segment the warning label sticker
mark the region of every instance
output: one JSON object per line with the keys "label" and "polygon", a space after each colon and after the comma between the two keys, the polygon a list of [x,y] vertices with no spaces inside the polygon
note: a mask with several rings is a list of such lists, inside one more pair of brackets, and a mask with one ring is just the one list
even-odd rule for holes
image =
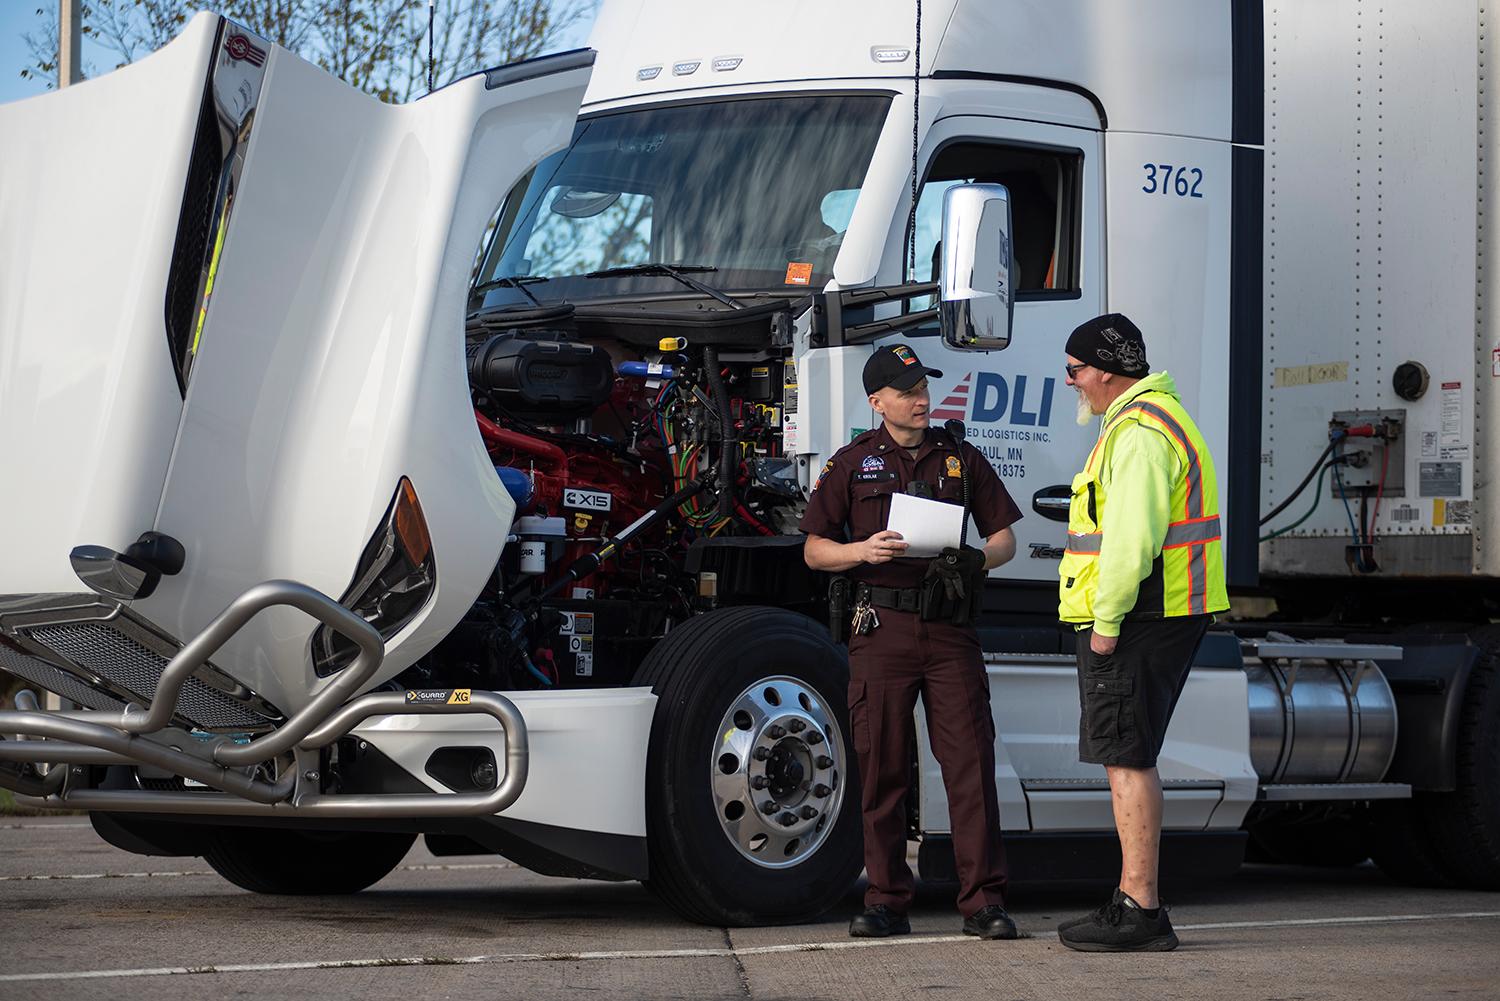
{"label": "warning label sticker", "polygon": [[1441,418],[1441,444],[1445,446],[1456,446],[1462,444],[1462,391],[1460,382],[1443,382],[1442,387]]}
{"label": "warning label sticker", "polygon": [[1462,495],[1462,464],[1458,462],[1419,462],[1419,495],[1426,497],[1457,497]]}
{"label": "warning label sticker", "polygon": [[797,262],[788,263],[785,276],[785,284],[792,285],[810,285],[813,267],[811,263]]}

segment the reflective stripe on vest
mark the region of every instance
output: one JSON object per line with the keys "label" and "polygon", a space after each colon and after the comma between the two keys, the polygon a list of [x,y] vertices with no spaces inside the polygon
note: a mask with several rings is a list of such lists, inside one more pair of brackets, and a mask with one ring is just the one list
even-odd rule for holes
{"label": "reflective stripe on vest", "polygon": [[[1184,527],[1203,520],[1203,464],[1191,437],[1178,420],[1162,408],[1142,398],[1122,406],[1115,420],[1134,410],[1159,423],[1168,434],[1172,435],[1188,454],[1188,495],[1181,521],[1172,522],[1166,530],[1170,537],[1173,528]],[[1179,546],[1188,546],[1188,611],[1197,615],[1208,610],[1209,578],[1208,554],[1202,548],[1209,539],[1174,543]],[[1214,539],[1218,538],[1218,531],[1214,531]]]}
{"label": "reflective stripe on vest", "polygon": [[[1148,398],[1138,398],[1126,403],[1103,430],[1085,465],[1085,472],[1097,478],[1097,471],[1115,431],[1128,419],[1159,431],[1176,444],[1175,450],[1185,470],[1173,493],[1180,505],[1173,513],[1161,546],[1162,552],[1187,550],[1177,559],[1177,569],[1162,568],[1169,576],[1163,583],[1164,611],[1168,614],[1199,614],[1207,612],[1211,603],[1217,608],[1227,607],[1227,595],[1223,595],[1222,570],[1222,525],[1216,506],[1209,507],[1205,498],[1204,465],[1193,437],[1170,410]],[[1070,525],[1065,552],[1084,561],[1101,554],[1103,533],[1072,530]],[[1064,612],[1071,599],[1064,597]],[[1179,576],[1185,569],[1186,581]],[[1097,517],[1089,518],[1097,526]]]}
{"label": "reflective stripe on vest", "polygon": [[[1213,515],[1204,518],[1170,523],[1167,529],[1162,548],[1167,549],[1219,540],[1221,536],[1220,516]],[[1066,551],[1087,555],[1096,555],[1101,551],[1103,533],[1070,533],[1067,538]]]}

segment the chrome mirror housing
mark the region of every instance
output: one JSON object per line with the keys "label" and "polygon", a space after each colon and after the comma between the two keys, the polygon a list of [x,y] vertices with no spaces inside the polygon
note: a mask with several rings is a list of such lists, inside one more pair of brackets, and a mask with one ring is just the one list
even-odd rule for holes
{"label": "chrome mirror housing", "polygon": [[1004,185],[986,183],[957,185],[944,192],[942,219],[941,289],[940,321],[943,340],[951,347],[967,350],[999,350],[1009,346],[1013,320],[1015,273],[1009,191]]}

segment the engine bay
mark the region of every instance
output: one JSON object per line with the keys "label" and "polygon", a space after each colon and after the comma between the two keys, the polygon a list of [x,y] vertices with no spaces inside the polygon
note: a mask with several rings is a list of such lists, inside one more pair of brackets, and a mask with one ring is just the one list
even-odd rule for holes
{"label": "engine bay", "polygon": [[812,574],[802,562],[798,522],[806,505],[795,458],[783,449],[783,416],[797,402],[789,301],[751,301],[741,308],[707,309],[700,299],[477,312],[466,326],[466,357],[476,423],[497,475],[516,503],[516,517],[498,565],[483,594],[450,635],[399,679],[407,687],[439,685],[505,690],[627,685],[646,653],[675,623],[723,603],[813,604],[818,600]]}

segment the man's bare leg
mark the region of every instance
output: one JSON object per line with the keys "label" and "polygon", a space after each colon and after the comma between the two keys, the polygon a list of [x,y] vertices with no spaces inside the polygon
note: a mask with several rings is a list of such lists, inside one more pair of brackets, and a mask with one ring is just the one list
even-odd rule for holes
{"label": "man's bare leg", "polygon": [[1158,907],[1159,847],[1164,805],[1158,770],[1154,767],[1144,768],[1106,766],[1112,797],[1113,812],[1121,845],[1122,867],[1119,888],[1147,910]]}

